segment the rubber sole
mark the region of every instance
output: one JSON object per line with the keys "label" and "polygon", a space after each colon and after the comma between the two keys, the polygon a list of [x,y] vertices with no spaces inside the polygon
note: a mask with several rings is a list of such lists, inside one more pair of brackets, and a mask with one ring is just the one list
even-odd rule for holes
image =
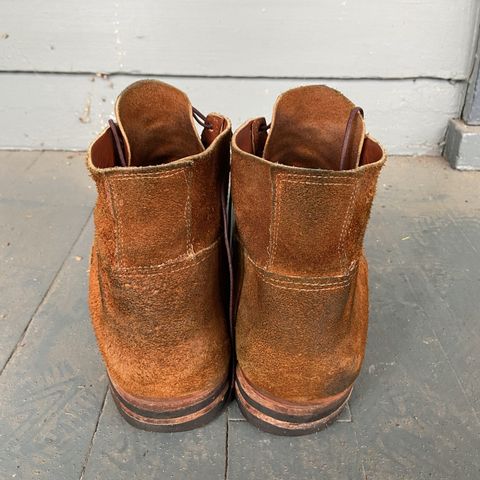
{"label": "rubber sole", "polygon": [[230,398],[230,383],[227,378],[222,384],[209,393],[179,400],[145,400],[122,392],[110,379],[110,389],[117,408],[126,421],[135,427],[143,430],[161,432],[176,432],[194,429],[207,424],[219,415]]}
{"label": "rubber sole", "polygon": [[339,394],[328,398],[317,404],[295,404],[271,397],[255,389],[248,381],[237,366],[235,385],[235,391],[239,408],[248,421],[260,429],[269,433],[286,436],[300,436],[320,431],[333,422],[345,407],[352,392],[353,386],[351,386]]}

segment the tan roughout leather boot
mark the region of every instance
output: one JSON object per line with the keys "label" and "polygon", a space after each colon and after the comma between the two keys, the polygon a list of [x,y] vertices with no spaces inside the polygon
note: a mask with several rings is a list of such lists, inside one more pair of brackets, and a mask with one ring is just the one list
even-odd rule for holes
{"label": "tan roughout leather boot", "polygon": [[309,86],[292,89],[280,96],[275,105],[270,132],[264,118],[253,119],[237,129],[232,142],[232,189],[236,228],[237,297],[236,302],[236,393],[239,406],[248,420],[266,431],[286,435],[301,435],[322,429],[340,413],[349,398],[364,357],[368,319],[368,272],[362,246],[378,176],[385,159],[383,148],[364,131],[363,111],[338,92],[325,86]]}
{"label": "tan roughout leather boot", "polygon": [[[230,120],[218,114],[199,115],[183,92],[162,82],[145,80],[133,84],[122,92],[116,103],[117,125],[111,122],[90,147],[87,161],[89,171],[97,186],[98,197],[94,212],[95,233],[91,256],[89,301],[92,320],[99,347],[106,365],[113,397],[122,415],[133,425],[147,430],[176,431],[190,429],[206,423],[220,412],[229,397],[230,381],[230,340],[227,332],[226,307],[228,300],[228,278],[223,225],[225,206],[222,198],[228,174],[231,131]],[[204,128],[200,138],[192,121],[200,115],[204,120]]]}

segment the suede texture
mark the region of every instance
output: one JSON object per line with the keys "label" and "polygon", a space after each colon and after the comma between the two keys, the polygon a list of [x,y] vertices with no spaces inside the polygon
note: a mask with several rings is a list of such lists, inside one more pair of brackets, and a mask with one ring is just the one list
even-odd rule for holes
{"label": "suede texture", "polygon": [[[274,163],[281,163],[299,167],[316,168],[331,170],[338,170],[340,156],[348,117],[355,105],[339,92],[326,86],[319,85],[301,87],[290,90],[279,96],[274,108],[270,135],[266,143],[263,157]],[[348,156],[353,157],[349,165],[358,166],[361,151],[365,134],[365,127],[362,116],[358,114],[354,117],[353,134],[348,146]]]}
{"label": "suede texture", "polygon": [[95,234],[91,257],[89,302],[92,321],[100,350],[112,381],[128,394],[145,399],[179,399],[212,390],[227,377],[230,359],[230,342],[227,331],[226,314],[226,274],[222,236],[221,197],[228,172],[231,131],[230,122],[219,114],[211,114],[212,130],[199,136],[193,124],[190,102],[183,93],[164,83],[153,81],[141,81],[127,88],[117,101],[117,120],[123,134],[129,167],[115,167],[115,152],[109,128],[101,134],[90,147],[87,162],[89,171],[97,186],[98,197],[94,212]]}
{"label": "suede texture", "polygon": [[368,268],[363,252],[363,240],[380,170],[385,160],[385,153],[378,143],[366,134],[362,117],[356,118],[348,142],[348,163],[356,167],[346,170],[338,169],[347,120],[354,105],[340,93],[323,86],[295,88],[277,100],[270,134],[262,133],[263,119],[251,120],[238,129],[232,141],[232,192],[236,226],[237,249],[236,350],[239,368],[256,389],[279,399],[300,403],[313,403],[340,393],[350,386],[358,375],[364,356],[368,322]]}

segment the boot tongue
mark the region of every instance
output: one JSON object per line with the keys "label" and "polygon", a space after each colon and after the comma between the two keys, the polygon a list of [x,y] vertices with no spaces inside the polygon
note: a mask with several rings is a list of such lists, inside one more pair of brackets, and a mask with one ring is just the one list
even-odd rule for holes
{"label": "boot tongue", "polygon": [[337,91],[326,86],[307,86],[293,89],[288,91],[279,97],[274,108],[271,130],[264,148],[264,158],[272,162],[299,167],[332,170],[350,169],[358,167],[365,134],[365,128],[361,109],[355,108],[353,103]]}
{"label": "boot tongue", "polygon": [[192,114],[192,106],[187,96],[179,90],[162,82],[151,80],[137,82],[126,88],[119,97],[116,104],[116,114],[118,123],[123,139],[127,166],[139,166],[156,165],[170,163],[185,157],[201,153],[204,149],[194,124]]}

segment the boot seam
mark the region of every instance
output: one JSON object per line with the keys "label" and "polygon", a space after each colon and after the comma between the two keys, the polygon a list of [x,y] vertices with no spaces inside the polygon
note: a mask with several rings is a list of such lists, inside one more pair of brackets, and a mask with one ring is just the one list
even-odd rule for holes
{"label": "boot seam", "polygon": [[195,255],[193,248],[191,230],[191,205],[190,182],[187,175],[190,165],[186,165],[175,169],[152,173],[140,173],[119,175],[112,179],[108,177],[105,178],[109,194],[112,214],[115,230],[114,234],[115,238],[115,262],[121,270],[133,270],[139,269],[158,268],[168,263],[166,262],[160,264],[128,267],[124,265],[125,261],[123,252],[124,248],[123,244],[122,235],[124,228],[121,218],[117,212],[117,207],[119,199],[115,188],[112,188],[112,182],[130,180],[138,180],[138,177],[159,180],[183,174],[187,189],[184,212],[184,220],[185,224],[187,253],[171,260],[175,261]]}
{"label": "boot seam", "polygon": [[[359,176],[346,176],[342,177],[330,175],[325,175],[320,177],[308,175],[291,173],[278,173],[272,180],[273,186],[272,191],[273,203],[269,245],[268,249],[269,255],[267,264],[270,268],[273,266],[277,250],[279,231],[279,227],[281,216],[281,198],[285,183],[321,186],[353,186],[344,220],[342,226],[341,232],[337,248],[339,266],[341,270],[347,270],[348,259],[344,245],[351,222],[351,218],[353,211],[353,207],[358,192]],[[334,182],[325,182],[324,180],[338,180]],[[298,180],[302,178],[307,180]]]}
{"label": "boot seam", "polygon": [[[357,196],[359,183],[357,179],[354,182],[355,184],[349,199],[349,204],[347,209],[342,227],[340,239],[338,246],[338,252],[340,263],[340,268],[346,269],[348,261],[346,248],[343,246],[346,240],[351,229],[352,221],[353,209]],[[343,260],[342,257],[342,250],[343,252]]]}
{"label": "boot seam", "polygon": [[[157,265],[136,267],[124,267],[119,269],[115,269],[112,273],[118,276],[129,276],[162,275],[174,273],[185,269],[193,267],[209,259],[216,250],[220,242],[220,238],[218,238],[213,243],[193,255],[187,254]],[[177,268],[171,269],[167,267],[176,267],[178,265],[182,265]]]}
{"label": "boot seam", "polygon": [[[358,260],[352,261],[346,274],[316,277],[294,277],[286,275],[278,274],[269,271],[263,268],[254,261],[243,248],[246,259],[252,264],[255,272],[263,282],[279,288],[302,291],[314,291],[332,289],[327,287],[333,287],[337,288],[346,287],[350,285],[356,273],[358,265]],[[311,289],[295,288],[296,286],[303,287],[315,287]]]}
{"label": "boot seam", "polygon": [[184,218],[185,216],[187,243],[187,254],[192,256],[195,254],[192,241],[192,215],[191,192],[191,169],[185,168],[181,170],[183,170],[184,177],[186,184],[187,189],[186,196],[185,209]]}

